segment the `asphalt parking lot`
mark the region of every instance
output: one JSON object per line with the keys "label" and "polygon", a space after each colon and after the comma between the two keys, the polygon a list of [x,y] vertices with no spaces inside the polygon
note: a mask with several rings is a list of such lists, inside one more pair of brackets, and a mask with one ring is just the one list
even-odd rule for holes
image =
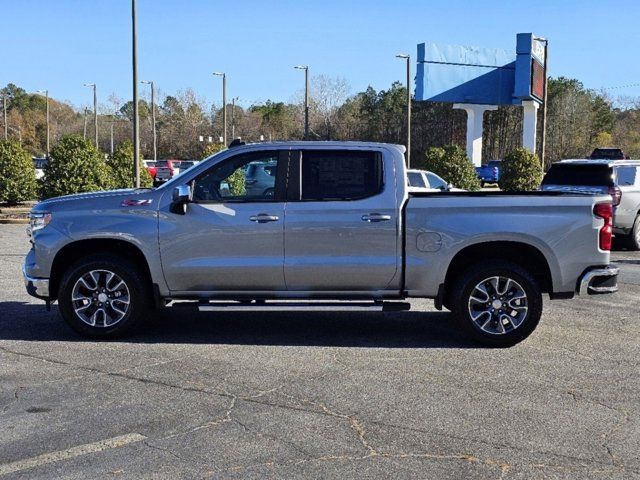
{"label": "asphalt parking lot", "polygon": [[546,303],[542,324],[526,342],[506,350],[481,349],[460,339],[449,325],[448,314],[435,311],[431,301],[415,301],[410,313],[292,313],[176,314],[168,311],[155,315],[145,333],[117,342],[93,343],[74,336],[58,315],[56,307],[49,313],[23,290],[20,267],[28,245],[23,226],[0,224],[0,478],[357,478],[504,478],[640,478],[640,253],[617,252],[612,255],[623,270],[619,294]]}

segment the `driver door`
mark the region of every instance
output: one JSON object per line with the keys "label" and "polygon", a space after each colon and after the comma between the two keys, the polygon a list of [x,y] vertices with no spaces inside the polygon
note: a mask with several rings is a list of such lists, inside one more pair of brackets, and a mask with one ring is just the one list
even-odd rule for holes
{"label": "driver door", "polygon": [[159,239],[163,271],[170,290],[177,293],[236,291],[286,291],[284,279],[284,201],[288,151],[267,150],[260,152],[244,153],[220,161],[189,182],[193,193],[193,200],[188,204],[185,215],[171,213],[168,204],[161,208]]}

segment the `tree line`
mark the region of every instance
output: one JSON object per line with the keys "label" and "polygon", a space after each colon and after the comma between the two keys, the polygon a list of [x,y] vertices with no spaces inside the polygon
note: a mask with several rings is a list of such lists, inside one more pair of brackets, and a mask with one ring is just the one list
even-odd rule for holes
{"label": "tree line", "polygon": [[[640,157],[640,99],[624,99],[615,103],[604,94],[587,89],[579,80],[560,77],[549,80],[547,112],[546,168],[552,162],[563,158],[584,157],[596,146],[619,146],[631,157]],[[405,114],[406,88],[398,82],[378,91],[371,87],[355,94],[349,94],[349,86],[343,78],[312,77],[310,97],[310,127],[312,139],[378,141],[404,144],[406,136]],[[156,124],[158,140],[158,158],[199,159],[208,151],[209,137],[215,144],[222,135],[222,106],[208,105],[190,89],[160,99],[156,108]],[[227,105],[228,137],[240,137],[245,141],[302,139],[304,116],[302,102],[278,102],[269,100],[246,107]],[[466,113],[453,109],[451,104],[431,102],[412,102],[412,158],[423,157],[428,148],[465,144]],[[0,90],[0,94],[6,97],[9,137],[20,141],[23,147],[32,155],[43,156],[46,149],[46,104],[43,95],[29,93],[14,84],[9,84]],[[521,145],[522,109],[517,106],[502,106],[485,114],[483,160],[501,158]],[[122,102],[112,95],[107,106],[100,106],[98,123],[99,151],[111,152],[111,138],[115,149],[131,138],[132,102]],[[79,111],[64,101],[49,98],[51,144],[68,134],[77,134],[89,139],[94,138],[92,111]],[[147,100],[139,100],[141,151],[145,158],[153,158],[151,107]]]}

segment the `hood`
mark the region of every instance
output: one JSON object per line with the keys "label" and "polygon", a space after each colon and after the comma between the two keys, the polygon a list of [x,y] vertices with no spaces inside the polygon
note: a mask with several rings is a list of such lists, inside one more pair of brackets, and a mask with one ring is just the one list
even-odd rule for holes
{"label": "hood", "polygon": [[143,194],[148,194],[152,191],[149,189],[138,189],[132,188],[130,189],[124,189],[104,191],[80,193],[57,197],[54,197],[43,201],[37,204],[33,207],[32,211],[46,211],[59,204],[65,204],[68,202],[85,202],[89,200],[106,199],[113,199],[119,197],[134,197]]}

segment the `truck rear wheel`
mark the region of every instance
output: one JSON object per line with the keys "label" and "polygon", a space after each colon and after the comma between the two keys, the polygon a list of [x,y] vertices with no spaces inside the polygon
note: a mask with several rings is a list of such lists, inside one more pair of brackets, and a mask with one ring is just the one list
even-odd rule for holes
{"label": "truck rear wheel", "polygon": [[116,255],[100,254],[80,259],[72,264],[63,277],[60,285],[58,297],[59,306],[62,316],[72,329],[81,335],[93,338],[104,339],[118,338],[140,323],[151,306],[148,282],[133,263]]}
{"label": "truck rear wheel", "polygon": [[636,218],[626,243],[629,249],[636,251],[640,250],[640,215],[636,217]]}
{"label": "truck rear wheel", "polygon": [[524,268],[510,262],[497,260],[479,263],[463,272],[453,286],[451,306],[455,320],[462,332],[475,341],[491,347],[507,347],[515,345],[529,336],[538,325],[542,312],[542,298],[541,291],[536,281]]}

